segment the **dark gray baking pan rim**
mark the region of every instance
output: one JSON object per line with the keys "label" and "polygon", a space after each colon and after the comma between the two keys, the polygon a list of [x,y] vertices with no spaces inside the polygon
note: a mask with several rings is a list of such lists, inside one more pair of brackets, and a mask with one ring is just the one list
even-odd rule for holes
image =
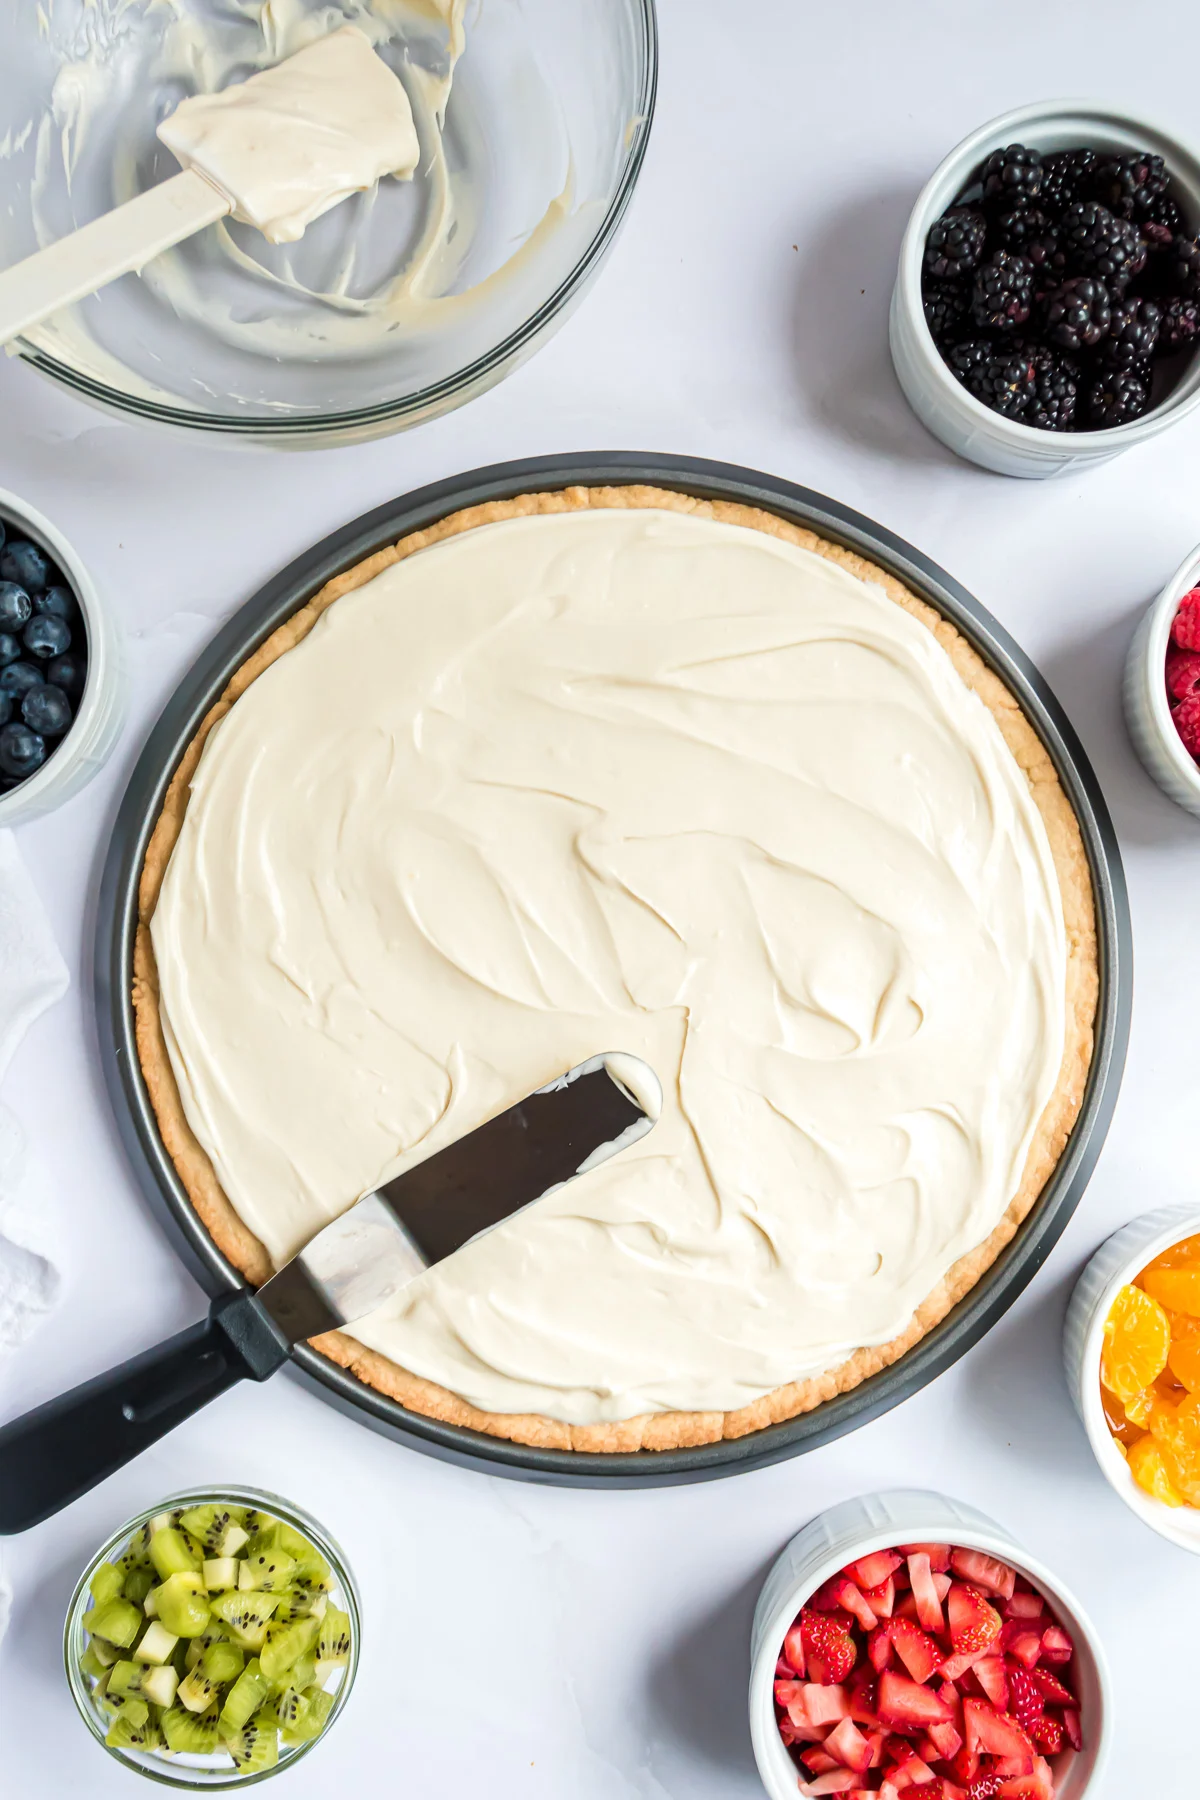
{"label": "dark gray baking pan rim", "polygon": [[294,1353],[299,1378],[339,1410],[414,1449],[481,1472],[560,1485],[622,1488],[693,1482],[762,1467],[823,1445],[892,1408],[943,1373],[998,1321],[1041,1267],[1081,1199],[1111,1122],[1126,1054],[1132,994],[1132,943],[1126,887],[1117,842],[1098,781],[1064,712],[1038,671],[986,610],[946,572],[894,534],[822,495],[772,476],[712,460],[610,451],[512,461],[452,477],[386,503],[330,535],[277,574],[221,629],[184,679],[148,737],[119,811],[101,884],[95,968],[98,1029],[107,1085],[127,1152],[143,1189],[181,1254],[210,1295],[243,1286],[242,1278],[208,1238],[161,1143],[136,1054],[131,998],[138,881],[148,840],[171,776],[204,714],[234,669],[279,625],[334,576],[400,537],[465,506],[574,485],[645,484],[761,507],[866,556],[895,575],[954,624],[1010,688],[1043,740],[1080,822],[1096,899],[1101,971],[1095,1052],[1079,1118],[1055,1173],[1016,1236],[962,1302],[898,1363],[807,1414],[732,1440],[674,1451],[605,1455],[530,1448],[422,1417],[368,1387],[304,1346]]}

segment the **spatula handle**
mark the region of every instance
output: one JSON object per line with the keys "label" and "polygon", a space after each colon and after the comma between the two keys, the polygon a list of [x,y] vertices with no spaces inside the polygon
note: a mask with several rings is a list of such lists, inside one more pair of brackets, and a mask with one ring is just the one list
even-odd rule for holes
{"label": "spatula handle", "polygon": [[0,1534],[18,1533],[44,1520],[99,1483],[239,1380],[264,1379],[287,1360],[288,1344],[247,1291],[215,1301],[207,1320],[0,1427]]}
{"label": "spatula handle", "polygon": [[230,204],[209,181],[189,169],[166,181],[0,273],[0,344],[125,273],[143,268],[153,257],[229,213]]}

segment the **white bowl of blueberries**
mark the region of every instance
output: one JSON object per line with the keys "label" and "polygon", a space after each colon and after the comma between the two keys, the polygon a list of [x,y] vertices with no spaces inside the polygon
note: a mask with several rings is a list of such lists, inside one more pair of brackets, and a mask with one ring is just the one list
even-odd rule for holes
{"label": "white bowl of blueberries", "polygon": [[1171,427],[1200,402],[1200,161],[1186,145],[1146,121],[1089,101],[1047,101],[1017,109],[981,127],[946,157],[920,195],[905,234],[889,323],[892,356],[904,392],[921,421],[957,454],[1007,475],[1041,478],[1105,461]]}
{"label": "white bowl of blueberries", "polygon": [[93,776],[112,748],[120,728],[121,679],[116,641],[90,577],[71,548],[51,524],[16,496],[0,490],[0,827],[39,815],[77,791]]}

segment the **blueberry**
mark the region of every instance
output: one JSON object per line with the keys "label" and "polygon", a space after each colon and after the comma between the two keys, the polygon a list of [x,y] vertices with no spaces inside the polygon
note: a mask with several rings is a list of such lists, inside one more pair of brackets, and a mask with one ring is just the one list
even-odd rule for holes
{"label": "blueberry", "polygon": [[20,585],[8,580],[0,582],[0,630],[17,631],[31,618],[32,604],[29,593]]}
{"label": "blueberry", "polygon": [[[83,656],[77,652],[68,652],[50,661],[46,671],[46,681],[64,692],[76,704],[82,696],[86,678],[86,662]],[[3,641],[0,638],[0,663],[4,662]]]}
{"label": "blueberry", "polygon": [[49,614],[36,614],[25,627],[22,640],[27,651],[41,659],[56,658],[70,648],[71,641],[71,630],[64,620]]}
{"label": "blueberry", "polygon": [[0,672],[0,691],[20,700],[33,687],[42,685],[43,678],[42,671],[34,664],[24,661],[18,661],[7,664]]}
{"label": "blueberry", "polygon": [[0,631],[0,668],[18,659],[21,653],[21,647],[17,638],[10,633]]}
{"label": "blueberry", "polygon": [[39,592],[47,586],[50,578],[51,566],[49,559],[38,546],[25,540],[10,540],[0,552],[0,579],[17,583],[30,593]]}
{"label": "blueberry", "polygon": [[0,774],[19,780],[29,776],[45,761],[46,749],[44,739],[25,724],[13,722],[0,727]]}
{"label": "blueberry", "polygon": [[29,691],[22,701],[22,716],[24,721],[34,732],[47,737],[58,737],[66,731],[72,721],[72,709],[66,695],[54,685],[44,684]]}
{"label": "blueberry", "polygon": [[77,615],[76,603],[72,591],[64,586],[52,586],[32,598],[32,606],[35,614],[48,615],[62,619],[69,624],[73,624]]}
{"label": "blueberry", "polygon": [[0,726],[6,725],[11,716],[13,708],[13,698],[7,694],[0,693]]}

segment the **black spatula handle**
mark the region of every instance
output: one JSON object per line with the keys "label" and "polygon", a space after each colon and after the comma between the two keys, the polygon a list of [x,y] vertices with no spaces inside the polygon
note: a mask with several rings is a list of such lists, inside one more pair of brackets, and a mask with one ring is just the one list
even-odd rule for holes
{"label": "black spatula handle", "polygon": [[289,1346],[248,1291],[214,1301],[207,1320],[0,1427],[0,1534],[18,1533],[44,1520],[103,1480],[241,1379],[263,1380],[287,1360]]}

